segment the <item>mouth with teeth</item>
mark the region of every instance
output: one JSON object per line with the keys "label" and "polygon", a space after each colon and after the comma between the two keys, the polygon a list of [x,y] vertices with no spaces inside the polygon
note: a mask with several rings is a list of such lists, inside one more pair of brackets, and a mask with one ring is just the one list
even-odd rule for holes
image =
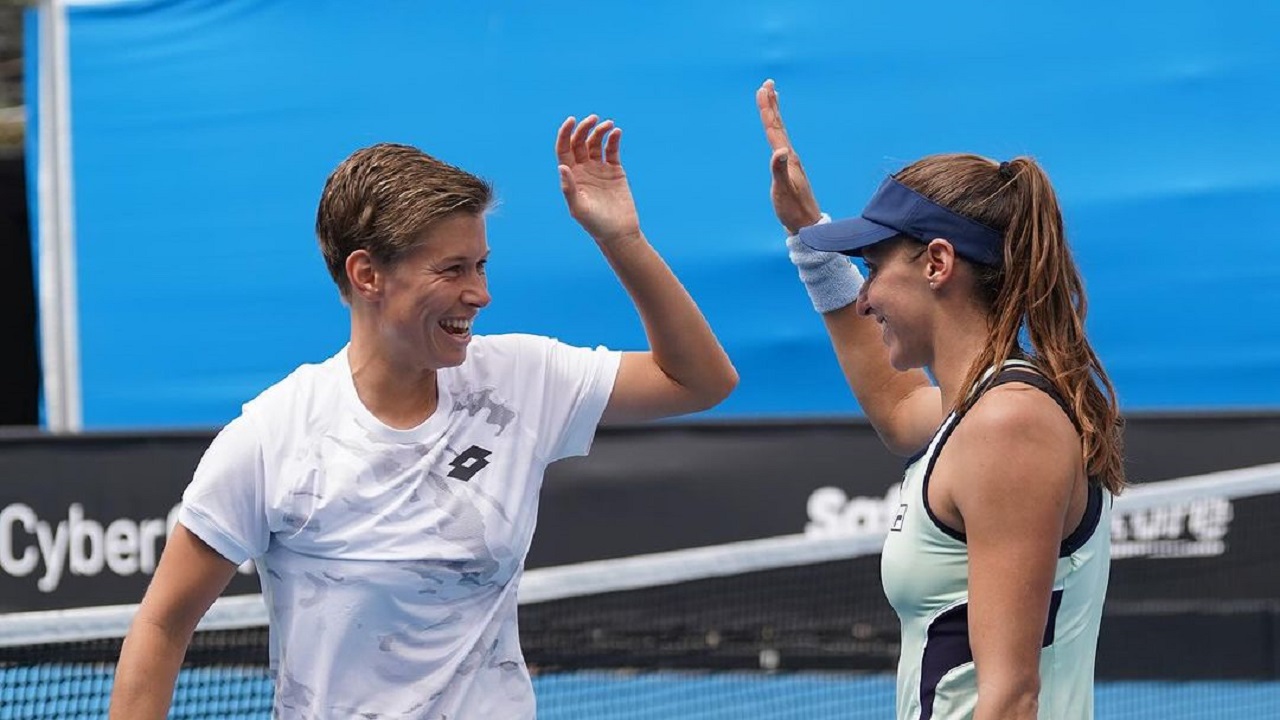
{"label": "mouth with teeth", "polygon": [[447,334],[460,339],[464,339],[470,336],[473,320],[471,319],[449,318],[438,321],[440,326]]}

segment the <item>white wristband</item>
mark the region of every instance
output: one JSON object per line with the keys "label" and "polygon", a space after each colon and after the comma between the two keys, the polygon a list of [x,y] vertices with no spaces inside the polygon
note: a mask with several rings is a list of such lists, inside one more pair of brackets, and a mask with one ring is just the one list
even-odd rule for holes
{"label": "white wristband", "polygon": [[[852,264],[847,256],[838,253],[815,250],[802,243],[797,235],[788,236],[786,243],[790,258],[807,290],[814,308],[820,313],[827,313],[844,307],[855,302],[864,280],[857,267]],[[824,213],[817,224],[826,224],[832,219]]]}

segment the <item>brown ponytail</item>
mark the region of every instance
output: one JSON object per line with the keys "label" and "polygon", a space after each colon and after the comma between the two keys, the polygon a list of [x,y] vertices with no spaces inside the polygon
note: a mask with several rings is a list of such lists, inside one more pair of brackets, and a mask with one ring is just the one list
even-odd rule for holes
{"label": "brown ponytail", "polygon": [[1002,268],[975,265],[980,299],[992,309],[987,346],[969,370],[959,397],[967,399],[984,372],[1023,352],[1018,337],[1024,330],[1030,342],[1031,359],[1071,407],[1082,438],[1085,463],[1089,476],[1115,494],[1123,488],[1122,423],[1113,386],[1085,334],[1086,299],[1081,278],[1068,247],[1056,195],[1044,170],[1030,157],[1019,157],[1002,165],[975,155],[931,155],[898,172],[895,179],[947,208],[1004,233],[1004,263]]}

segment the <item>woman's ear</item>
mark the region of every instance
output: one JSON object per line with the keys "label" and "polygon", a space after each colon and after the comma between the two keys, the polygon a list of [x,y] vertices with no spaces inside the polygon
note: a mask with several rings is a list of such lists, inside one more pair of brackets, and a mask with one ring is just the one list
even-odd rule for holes
{"label": "woman's ear", "polygon": [[956,256],[953,245],[944,238],[934,238],[926,244],[924,270],[930,288],[936,290],[948,283],[955,274],[956,266]]}
{"label": "woman's ear", "polygon": [[353,297],[358,297],[371,302],[376,300],[381,296],[382,275],[375,266],[371,255],[367,250],[359,249],[348,255],[345,265],[345,269]]}

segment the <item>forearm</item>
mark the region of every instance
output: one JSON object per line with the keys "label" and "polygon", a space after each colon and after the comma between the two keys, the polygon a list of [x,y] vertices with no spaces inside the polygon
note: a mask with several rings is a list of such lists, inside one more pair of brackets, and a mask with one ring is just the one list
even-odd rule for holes
{"label": "forearm", "polygon": [[709,406],[729,395],[737,382],[737,373],[699,308],[675,275],[642,234],[638,232],[627,238],[599,244],[604,255],[631,298],[642,321],[654,362],[671,380],[698,397],[706,398]]}
{"label": "forearm", "polygon": [[109,712],[109,720],[162,720],[166,717],[171,704],[177,677],[190,637],[168,632],[156,625],[139,618],[132,626],[123,644],[114,679]]}
{"label": "forearm", "polygon": [[793,235],[787,239],[788,255],[805,287],[814,310],[821,314],[845,378],[862,408],[882,439],[892,452],[905,455],[915,452],[941,420],[940,401],[935,409],[927,402],[922,402],[918,392],[932,387],[922,370],[899,372],[893,368],[878,325],[871,317],[862,316],[858,311],[857,300],[864,281],[857,269],[842,255],[811,249]]}
{"label": "forearm", "polygon": [[1010,686],[997,688],[988,686],[984,687],[980,683],[974,715],[974,720],[1036,720],[1038,716],[1038,690],[1033,683],[1020,686]]}

